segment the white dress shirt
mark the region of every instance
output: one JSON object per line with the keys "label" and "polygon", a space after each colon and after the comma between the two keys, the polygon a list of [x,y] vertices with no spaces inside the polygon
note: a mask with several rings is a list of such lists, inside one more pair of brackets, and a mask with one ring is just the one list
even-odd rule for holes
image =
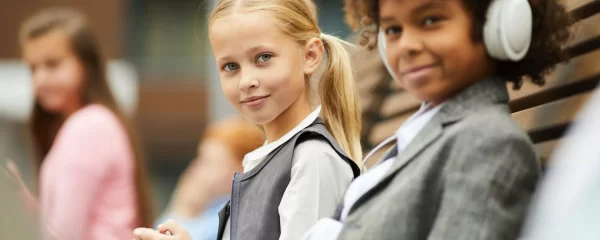
{"label": "white dress shirt", "polygon": [[[375,148],[366,156],[365,161],[382,147],[395,140],[398,153],[401,153],[404,148],[408,145],[421,130],[435,115],[439,111],[443,105],[441,104],[431,109],[428,104],[422,104],[420,109],[407,120],[400,127],[393,136],[385,140]],[[395,161],[395,156],[387,159],[356,179],[349,187],[344,197],[344,201],[341,218],[342,222],[348,215],[349,211],[358,199],[379,182],[392,166]],[[336,239],[342,229],[343,224],[330,218],[326,218],[318,221],[316,225],[304,236],[304,239],[324,240],[329,239]]]}
{"label": "white dress shirt", "polygon": [[[343,198],[344,193],[354,178],[351,167],[344,161],[326,141],[320,140],[308,140],[297,145],[292,160],[291,180],[284,193],[278,209],[280,220],[281,234],[280,239],[300,239],[319,219],[333,215],[337,205]],[[310,125],[320,115],[320,105],[298,125],[292,130],[276,141],[268,143],[245,156],[243,162],[244,172],[248,172],[261,163],[268,154],[289,140],[300,131]],[[230,240],[230,222],[228,218],[222,240]]]}

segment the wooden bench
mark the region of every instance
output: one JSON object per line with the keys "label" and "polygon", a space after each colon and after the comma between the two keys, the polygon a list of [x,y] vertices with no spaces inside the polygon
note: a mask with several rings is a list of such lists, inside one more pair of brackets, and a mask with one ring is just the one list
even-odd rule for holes
{"label": "wooden bench", "polygon": [[[557,68],[546,80],[546,84],[541,87],[525,82],[520,90],[512,90],[512,84],[508,85],[511,100],[509,104],[514,118],[522,128],[527,131],[536,146],[536,150],[544,163],[571,123],[579,110],[589,97],[600,81],[600,0],[588,0],[573,7],[567,6],[576,21],[574,28],[575,38],[565,49],[571,57],[570,62],[557,64]],[[377,52],[362,48],[353,52],[359,88],[359,93],[363,114],[363,142],[364,150],[368,151],[391,134],[409,117],[419,108],[420,102],[399,86],[386,71]],[[572,5],[578,0],[570,0]]]}

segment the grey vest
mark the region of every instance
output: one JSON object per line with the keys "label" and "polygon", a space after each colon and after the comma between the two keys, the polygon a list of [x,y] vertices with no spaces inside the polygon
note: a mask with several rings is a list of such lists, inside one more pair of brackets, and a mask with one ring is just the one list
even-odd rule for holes
{"label": "grey vest", "polygon": [[312,139],[321,139],[326,140],[342,159],[346,161],[351,167],[355,178],[360,174],[360,169],[344,152],[333,137],[328,131],[319,117],[310,126],[302,130],[285,143],[273,151],[257,166],[250,171],[243,174],[235,172],[233,182],[231,200],[219,213],[219,227],[218,240],[222,239],[227,220],[230,216],[231,240],[278,240],[281,233],[278,207],[291,178],[292,159],[295,147],[301,142]]}

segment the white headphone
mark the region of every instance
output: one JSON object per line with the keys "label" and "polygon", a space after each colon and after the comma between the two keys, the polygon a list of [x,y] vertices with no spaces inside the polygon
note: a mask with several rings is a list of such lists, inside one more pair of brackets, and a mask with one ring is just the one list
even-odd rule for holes
{"label": "white headphone", "polygon": [[[489,55],[498,60],[507,60],[516,62],[524,58],[530,46],[532,33],[532,11],[528,0],[492,0],[487,13],[487,17],[483,31],[484,44]],[[380,29],[378,35],[378,47],[380,55],[385,66],[391,74],[392,72],[387,60],[385,36],[384,31]]]}

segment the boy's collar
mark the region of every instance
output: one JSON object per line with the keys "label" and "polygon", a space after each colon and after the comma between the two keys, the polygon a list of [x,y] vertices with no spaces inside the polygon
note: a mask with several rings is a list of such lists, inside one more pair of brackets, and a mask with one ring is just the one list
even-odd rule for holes
{"label": "boy's collar", "polygon": [[480,81],[471,86],[464,89],[455,96],[446,101],[443,107],[438,114],[441,118],[443,124],[444,124],[460,120],[469,109],[472,109],[487,105],[500,104],[508,104],[509,96],[506,85],[506,81],[502,78],[498,77],[492,77]]}

